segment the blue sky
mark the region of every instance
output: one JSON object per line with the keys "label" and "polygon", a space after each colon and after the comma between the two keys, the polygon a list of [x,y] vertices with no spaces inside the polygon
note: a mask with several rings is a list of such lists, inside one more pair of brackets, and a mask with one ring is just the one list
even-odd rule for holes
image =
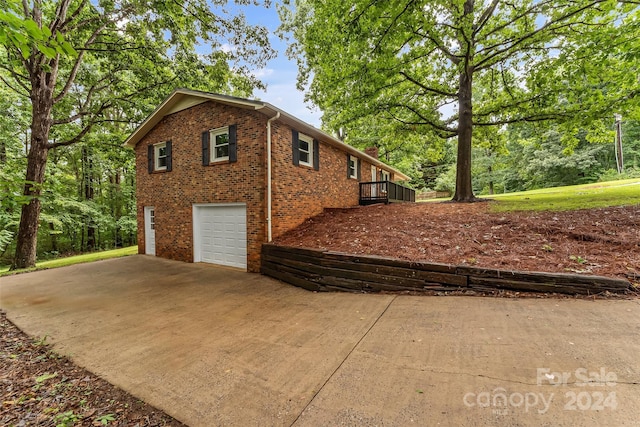
{"label": "blue sky", "polygon": [[255,91],[254,95],[258,98],[271,104],[316,127],[320,127],[321,112],[316,108],[312,108],[304,102],[304,93],[296,90],[297,66],[295,61],[287,58],[285,53],[287,45],[275,35],[275,31],[278,27],[280,22],[276,8],[274,1],[270,8],[251,6],[243,7],[248,23],[257,24],[267,27],[270,32],[270,44],[278,52],[278,56],[267,64],[263,69],[255,70],[255,74],[267,85],[267,91]]}

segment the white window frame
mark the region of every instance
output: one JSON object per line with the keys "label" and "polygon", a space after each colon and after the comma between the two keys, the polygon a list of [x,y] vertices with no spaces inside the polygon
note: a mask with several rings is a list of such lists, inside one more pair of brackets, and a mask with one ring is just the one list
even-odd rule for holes
{"label": "white window frame", "polygon": [[[350,172],[349,177],[353,179],[358,179],[357,175],[358,161],[359,161],[358,157],[351,155],[349,157],[349,170]],[[353,163],[353,169],[351,166],[352,161]]]}
{"label": "white window frame", "polygon": [[[168,158],[166,150],[167,144],[166,142],[162,142],[160,143],[154,144],[154,170],[157,171],[165,171],[167,168],[167,158]],[[164,166],[160,166],[160,161],[161,157],[165,159],[165,164]],[[160,156],[160,151],[163,147],[165,150],[165,152],[164,156]]]}
{"label": "white window frame", "polygon": [[[389,181],[390,179],[390,173],[387,171],[383,169],[381,171],[381,181]],[[386,193],[387,191],[387,182],[383,182],[381,189],[383,193]]]}
{"label": "white window frame", "polygon": [[154,208],[150,208],[149,211],[149,226],[150,230],[155,230],[155,210]]}
{"label": "white window frame", "polygon": [[[210,162],[212,163],[225,161],[229,161],[229,155],[226,156],[216,157],[216,137],[222,135],[227,135],[227,148],[229,145],[229,126],[213,129],[209,130],[209,142]],[[227,153],[229,153],[229,148],[228,148]],[[224,146],[225,144],[219,145]]]}
{"label": "white window frame", "polygon": [[[313,167],[313,138],[310,137],[299,132],[298,139],[299,163],[306,166]],[[300,143],[302,140],[308,144],[308,151],[302,149]],[[302,153],[308,153],[308,161],[302,161]]]}

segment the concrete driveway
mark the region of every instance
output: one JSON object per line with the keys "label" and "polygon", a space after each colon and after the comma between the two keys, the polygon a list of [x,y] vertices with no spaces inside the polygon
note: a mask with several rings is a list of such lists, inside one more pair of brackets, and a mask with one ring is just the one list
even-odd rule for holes
{"label": "concrete driveway", "polygon": [[59,352],[70,355],[77,363],[191,426],[206,426],[435,425],[583,426],[596,425],[637,425],[640,412],[640,306],[638,301],[596,301],[561,299],[511,299],[310,293],[261,276],[208,265],[183,263],[139,255],[131,257],[0,278],[0,305],[14,323],[33,336],[49,335]]}

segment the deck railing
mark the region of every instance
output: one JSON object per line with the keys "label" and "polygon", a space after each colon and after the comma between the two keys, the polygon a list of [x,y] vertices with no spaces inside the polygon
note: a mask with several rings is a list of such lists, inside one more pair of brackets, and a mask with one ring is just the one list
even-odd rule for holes
{"label": "deck railing", "polygon": [[360,196],[359,194],[360,205],[366,205],[378,203],[412,202],[415,202],[415,190],[390,181],[378,181],[374,182],[366,182],[360,183]]}

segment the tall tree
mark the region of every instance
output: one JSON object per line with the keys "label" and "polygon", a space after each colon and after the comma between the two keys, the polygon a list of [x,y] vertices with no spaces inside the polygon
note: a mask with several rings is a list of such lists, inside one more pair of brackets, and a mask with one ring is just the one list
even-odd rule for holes
{"label": "tall tree", "polygon": [[[49,151],[71,145],[81,140],[97,126],[115,119],[109,113],[114,110],[125,111],[125,116],[114,120],[133,121],[150,112],[149,104],[157,102],[160,93],[166,94],[168,85],[175,85],[201,74],[205,77],[199,84],[211,85],[206,89],[238,86],[244,92],[259,83],[247,72],[247,65],[261,66],[272,54],[264,28],[248,26],[242,15],[231,16],[222,12],[227,0],[215,0],[213,10],[206,0],[163,2],[144,0],[127,0],[115,2],[108,0],[23,0],[19,9],[10,9],[10,19],[13,23],[18,15],[28,29],[34,25],[45,36],[43,41],[24,39],[18,30],[0,34],[1,78],[5,85],[31,101],[30,137],[24,194],[30,201],[22,209],[13,268],[25,268],[35,264],[39,219],[41,208],[40,198]],[[199,41],[209,45],[210,53],[193,58],[194,49]],[[224,42],[234,47],[224,53],[221,48]],[[67,41],[75,49],[65,49]],[[1,0],[10,3],[15,6],[15,0]],[[236,64],[232,72],[228,62]],[[61,131],[52,130],[55,126],[62,127]]]}
{"label": "tall tree", "polygon": [[587,120],[610,113],[613,105],[622,110],[629,108],[631,98],[638,93],[638,56],[630,53],[638,50],[639,18],[638,1],[590,0],[412,0],[393,2],[373,0],[346,2],[339,0],[295,0],[293,9],[281,8],[282,32],[291,32],[296,40],[290,47],[290,54],[298,58],[300,67],[299,86],[309,88],[308,97],[322,109],[330,112],[327,122],[330,127],[343,126],[364,115],[390,117],[408,125],[433,129],[443,138],[458,137],[455,201],[473,201],[471,158],[474,127],[489,127],[524,121]]}

